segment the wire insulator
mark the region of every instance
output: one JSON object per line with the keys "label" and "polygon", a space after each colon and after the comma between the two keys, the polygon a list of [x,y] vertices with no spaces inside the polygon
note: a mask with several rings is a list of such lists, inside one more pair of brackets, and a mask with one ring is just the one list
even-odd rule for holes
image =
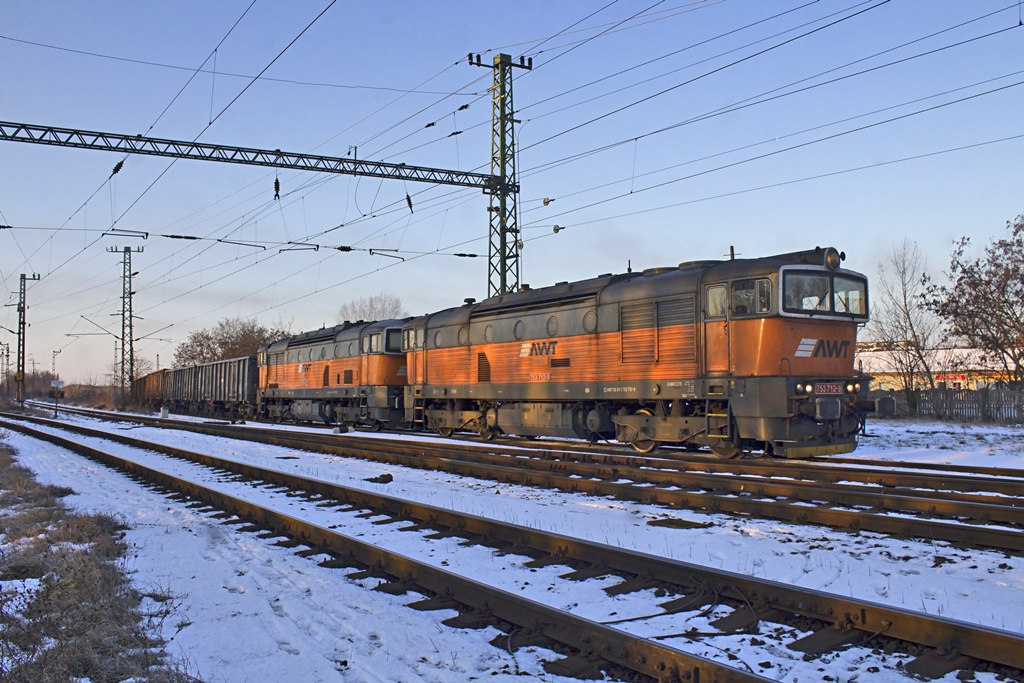
{"label": "wire insulator", "polygon": [[280,197],[280,182],[279,178],[275,178],[274,187],[274,199],[279,201]]}
{"label": "wire insulator", "polygon": [[413,213],[413,204],[410,196],[407,192],[406,196],[406,200],[411,213]]}

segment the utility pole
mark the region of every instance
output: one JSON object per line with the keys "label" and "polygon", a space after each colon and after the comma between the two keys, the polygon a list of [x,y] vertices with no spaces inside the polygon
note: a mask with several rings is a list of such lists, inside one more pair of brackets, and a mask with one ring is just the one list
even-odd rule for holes
{"label": "utility pole", "polygon": [[39,274],[28,275],[21,273],[20,278],[19,300],[17,309],[19,317],[17,357],[18,367],[16,376],[17,392],[17,403],[23,407],[25,389],[24,385],[25,379],[25,347],[26,313],[27,309],[26,300],[26,281],[37,281],[41,279]]}
{"label": "utility pole", "polygon": [[126,404],[131,392],[134,374],[133,321],[132,298],[132,277],[139,273],[132,271],[131,262],[131,252],[141,253],[145,248],[141,247],[133,248],[127,246],[123,248],[111,247],[106,250],[111,253],[123,253],[123,279],[121,343],[120,383],[122,404]]}
{"label": "utility pole", "polygon": [[0,347],[4,348],[4,353],[0,353],[0,364],[2,364],[2,376],[3,392],[4,396],[9,395],[9,387],[10,355],[10,345],[6,342],[0,342]]}
{"label": "utility pole", "polygon": [[[485,188],[484,192],[490,194],[489,217],[489,256],[488,297],[519,290],[521,241],[517,224],[516,197],[518,193],[515,166],[515,147],[514,124],[520,122],[515,119],[512,92],[512,67],[532,69],[532,58],[527,61],[520,57],[519,63],[513,62],[511,56],[506,54],[496,54],[493,60],[492,111],[492,140],[491,177],[495,179],[494,189]],[[471,53],[469,61],[471,65],[484,66],[477,54],[475,62]]]}

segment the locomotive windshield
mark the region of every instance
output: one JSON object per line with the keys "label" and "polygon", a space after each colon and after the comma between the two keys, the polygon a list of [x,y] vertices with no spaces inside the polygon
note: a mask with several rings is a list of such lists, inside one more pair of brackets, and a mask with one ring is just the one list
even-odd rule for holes
{"label": "locomotive windshield", "polygon": [[402,352],[402,329],[388,329],[386,332],[386,338],[385,351],[389,353],[398,353]]}
{"label": "locomotive windshield", "polygon": [[867,318],[867,284],[864,278],[850,274],[788,270],[783,273],[783,311],[789,313],[812,315],[827,315],[860,318]]}

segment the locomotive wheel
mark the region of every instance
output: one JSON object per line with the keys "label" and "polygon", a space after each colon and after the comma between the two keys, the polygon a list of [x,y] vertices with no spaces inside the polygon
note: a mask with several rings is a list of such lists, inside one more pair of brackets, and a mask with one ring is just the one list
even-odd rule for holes
{"label": "locomotive wheel", "polygon": [[448,438],[452,436],[454,432],[454,429],[449,427],[443,427],[438,429],[438,435],[444,438]]}
{"label": "locomotive wheel", "polygon": [[643,454],[650,453],[657,446],[657,442],[653,440],[648,439],[646,440],[635,440],[631,442],[631,445],[635,451]]}
{"label": "locomotive wheel", "polygon": [[[653,439],[649,439],[636,432],[635,436],[630,439],[630,443],[634,450],[642,454],[650,453],[657,446],[657,442]],[[637,410],[634,414],[641,415],[653,416],[653,411],[647,408],[642,408]]]}
{"label": "locomotive wheel", "polygon": [[731,443],[722,443],[722,444],[710,446],[710,450],[718,457],[724,459],[731,459],[736,457],[740,453],[740,449]]}

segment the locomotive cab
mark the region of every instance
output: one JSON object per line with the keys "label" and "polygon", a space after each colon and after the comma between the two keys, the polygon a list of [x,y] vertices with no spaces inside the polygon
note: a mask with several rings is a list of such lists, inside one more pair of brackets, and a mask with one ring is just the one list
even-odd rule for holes
{"label": "locomotive cab", "polygon": [[718,269],[724,281],[705,284],[706,373],[728,380],[723,387],[734,426],[720,451],[757,445],[774,454],[789,457],[805,457],[853,451],[868,402],[865,395],[869,383],[855,372],[853,364],[858,326],[868,321],[867,281],[863,275],[838,268],[844,256],[830,247],[765,259],[763,272],[752,271],[748,262],[735,274],[727,261]]}

